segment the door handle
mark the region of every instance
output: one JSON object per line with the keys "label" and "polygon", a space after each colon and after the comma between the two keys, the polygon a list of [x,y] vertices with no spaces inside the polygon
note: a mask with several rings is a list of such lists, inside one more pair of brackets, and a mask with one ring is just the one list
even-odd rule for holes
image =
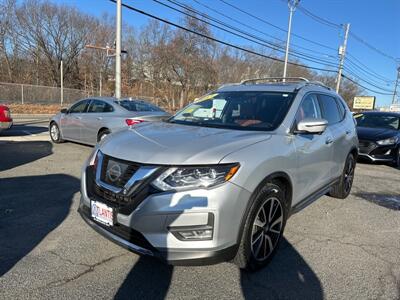
{"label": "door handle", "polygon": [[333,140],[331,138],[327,138],[325,142],[325,144],[327,144],[328,145],[333,143]]}
{"label": "door handle", "polygon": [[102,120],[104,118],[100,117],[95,118],[98,120]]}
{"label": "door handle", "polygon": [[75,116],[75,120],[76,119],[80,120],[82,118],[78,116]]}
{"label": "door handle", "polygon": [[351,131],[350,130],[346,130],[345,134],[346,132],[346,136],[347,135],[351,133]]}

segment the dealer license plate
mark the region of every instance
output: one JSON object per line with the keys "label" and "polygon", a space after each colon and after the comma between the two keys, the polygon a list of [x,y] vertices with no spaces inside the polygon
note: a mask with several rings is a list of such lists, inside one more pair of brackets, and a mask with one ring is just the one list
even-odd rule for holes
{"label": "dealer license plate", "polygon": [[106,205],[106,204],[99,202],[95,201],[91,201],[91,215],[95,220],[104,224],[108,226],[113,226],[114,222],[114,215],[113,208]]}

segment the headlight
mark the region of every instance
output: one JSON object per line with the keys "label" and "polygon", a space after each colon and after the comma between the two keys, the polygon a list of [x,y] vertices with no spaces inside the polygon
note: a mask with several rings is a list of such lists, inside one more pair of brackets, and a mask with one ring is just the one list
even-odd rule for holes
{"label": "headlight", "polygon": [[94,168],[95,169],[96,169],[98,161],[98,154],[100,151],[98,147],[96,146],[92,153],[91,154],[88,159],[88,164],[89,166],[93,166]]}
{"label": "headlight", "polygon": [[239,168],[240,164],[231,164],[227,165],[221,165],[202,167],[174,167],[167,170],[163,173],[155,180],[152,183],[154,186],[163,191],[175,190],[177,191],[186,189],[201,188],[208,188],[225,182],[231,179],[235,174]]}
{"label": "headlight", "polygon": [[398,141],[398,137],[393,137],[386,139],[377,141],[376,143],[380,145],[389,145],[396,144]]}

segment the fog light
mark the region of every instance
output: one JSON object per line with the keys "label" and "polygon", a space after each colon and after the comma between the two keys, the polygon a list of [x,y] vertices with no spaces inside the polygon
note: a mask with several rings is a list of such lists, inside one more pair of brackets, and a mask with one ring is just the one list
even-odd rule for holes
{"label": "fog light", "polygon": [[192,230],[178,231],[174,232],[179,235],[183,240],[208,240],[212,239],[212,234],[213,230],[211,229],[199,229],[197,230]]}
{"label": "fog light", "polygon": [[214,217],[214,213],[208,213],[208,219],[207,224],[203,225],[181,226],[173,226],[167,228],[178,240],[185,241],[194,241],[211,240],[213,239]]}

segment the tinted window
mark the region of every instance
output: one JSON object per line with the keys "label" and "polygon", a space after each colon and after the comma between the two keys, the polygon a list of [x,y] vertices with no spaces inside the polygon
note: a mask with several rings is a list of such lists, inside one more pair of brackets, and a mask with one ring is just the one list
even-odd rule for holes
{"label": "tinted window", "polygon": [[329,96],[325,95],[319,95],[319,98],[322,111],[322,117],[328,121],[328,124],[333,124],[338,122],[342,119],[340,115],[340,113],[338,109],[338,106],[334,97]]}
{"label": "tinted window", "polygon": [[380,114],[358,114],[353,117],[356,119],[357,125],[358,126],[366,127],[379,128],[395,129],[396,130],[400,129],[400,121],[399,117],[394,116],[390,115]]}
{"label": "tinted window", "polygon": [[85,111],[88,103],[88,100],[84,100],[75,104],[69,109],[69,113],[81,113]]}
{"label": "tinted window", "polygon": [[134,101],[128,100],[124,100],[116,102],[124,108],[130,111],[134,111],[141,112],[150,111],[163,112],[163,110],[156,106],[149,103],[143,102]]}
{"label": "tinted window", "polygon": [[89,113],[103,113],[110,112],[114,111],[114,108],[109,104],[103,101],[97,100],[92,100],[88,110]]}
{"label": "tinted window", "polygon": [[300,106],[296,115],[296,121],[297,123],[304,119],[309,118],[321,118],[321,114],[320,109],[318,102],[317,96],[314,94],[308,94],[303,100]]}
{"label": "tinted window", "polygon": [[338,106],[341,119],[341,120],[344,119],[346,111],[343,101],[337,98],[336,99]]}
{"label": "tinted window", "polygon": [[254,91],[239,91],[235,92],[223,92],[207,95],[199,99],[195,102],[189,105],[175,115],[169,122],[195,126],[236,129],[249,130],[273,130],[278,127],[285,117],[294,97],[292,93],[282,93]]}

